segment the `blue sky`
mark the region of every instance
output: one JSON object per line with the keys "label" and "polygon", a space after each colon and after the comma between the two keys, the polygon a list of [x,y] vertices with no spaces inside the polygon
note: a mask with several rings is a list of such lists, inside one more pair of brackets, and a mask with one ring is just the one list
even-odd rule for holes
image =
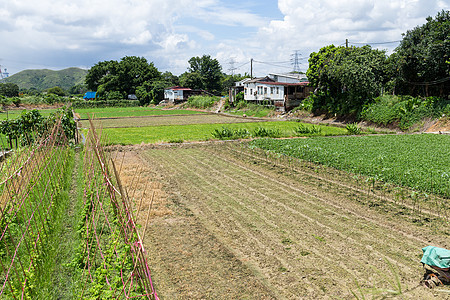
{"label": "blue sky", "polygon": [[[25,69],[36,69],[45,68],[57,70],[69,67],[89,68],[99,61],[118,60],[125,56],[142,56],[153,62],[158,69],[179,75],[187,70],[187,61],[192,57],[207,54],[219,60],[225,73],[229,73],[232,66],[239,67],[234,73],[250,72],[250,58],[255,59],[254,74],[263,76],[269,72],[289,72],[293,67],[289,61],[295,49],[301,54],[300,69],[305,72],[308,66],[307,59],[310,53],[330,44],[339,45],[345,43],[346,37],[352,43],[388,42],[401,40],[403,32],[425,23],[426,16],[435,16],[441,9],[450,10],[450,0],[258,0],[98,0],[17,0],[0,2],[0,37],[2,44],[0,52],[0,64],[13,74]],[[399,43],[374,44],[390,53]]]}

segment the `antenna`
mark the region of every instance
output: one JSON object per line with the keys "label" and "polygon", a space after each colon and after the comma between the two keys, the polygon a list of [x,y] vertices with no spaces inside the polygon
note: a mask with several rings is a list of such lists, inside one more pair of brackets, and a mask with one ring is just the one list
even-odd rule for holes
{"label": "antenna", "polygon": [[293,72],[296,73],[300,73],[300,67],[299,63],[300,55],[301,55],[300,50],[294,50],[294,52],[295,53],[291,54],[291,63],[293,66]]}

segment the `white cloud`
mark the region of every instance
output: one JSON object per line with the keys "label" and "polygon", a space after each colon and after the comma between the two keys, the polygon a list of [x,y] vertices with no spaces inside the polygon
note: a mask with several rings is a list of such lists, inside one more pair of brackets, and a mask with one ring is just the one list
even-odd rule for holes
{"label": "white cloud", "polygon": [[[283,20],[273,20],[265,26],[261,26],[252,44],[259,45],[259,51],[254,54],[261,59],[269,61],[289,59],[294,50],[299,49],[303,56],[307,57],[313,51],[318,51],[321,47],[331,44],[340,45],[344,44],[346,39],[354,43],[384,42],[402,40],[402,34],[416,26],[424,24],[426,16],[435,16],[441,9],[449,9],[449,2],[434,0],[338,0],[278,0],[278,7],[284,16]],[[382,44],[378,47],[391,50],[398,44]],[[305,72],[307,66],[307,62],[305,59],[302,63]]]}
{"label": "white cloud", "polygon": [[[352,42],[375,42],[401,40],[401,33],[424,23],[427,16],[435,16],[441,9],[450,9],[447,0],[278,0],[278,7],[282,15],[278,20],[270,20],[264,13],[264,1],[248,0],[244,1],[234,0],[48,0],[19,0],[15,1],[1,1],[0,6],[0,38],[2,42],[2,61],[5,65],[16,64],[17,72],[22,68],[29,68],[36,64],[50,65],[56,68],[78,65],[89,66],[101,60],[118,59],[126,55],[146,56],[148,60],[157,62],[157,66],[177,74],[185,72],[189,57],[208,54],[219,59],[225,72],[232,57],[237,63],[243,63],[251,58],[264,61],[287,61],[294,50],[299,49],[304,57],[330,43],[343,44],[347,38]],[[257,65],[261,73],[271,71],[271,65]],[[303,70],[308,66],[306,60],[302,62]],[[251,11],[257,7],[260,12]],[[380,46],[391,47],[395,45]]]}

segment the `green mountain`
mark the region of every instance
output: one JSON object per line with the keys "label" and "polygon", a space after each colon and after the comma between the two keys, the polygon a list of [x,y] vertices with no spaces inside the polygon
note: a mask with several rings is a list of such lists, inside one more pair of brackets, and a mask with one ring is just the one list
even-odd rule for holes
{"label": "green mountain", "polygon": [[69,68],[58,71],[55,71],[46,69],[36,70],[25,70],[11,76],[6,79],[6,82],[17,84],[20,89],[35,89],[39,91],[58,86],[66,90],[68,90],[75,85],[84,84],[85,78],[88,71],[80,68]]}

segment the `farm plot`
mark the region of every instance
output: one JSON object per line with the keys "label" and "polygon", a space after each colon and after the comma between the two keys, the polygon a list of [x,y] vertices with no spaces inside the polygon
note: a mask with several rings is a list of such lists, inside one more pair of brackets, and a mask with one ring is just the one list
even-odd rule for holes
{"label": "farm plot", "polygon": [[258,119],[248,119],[244,118],[213,114],[189,114],[181,115],[175,114],[173,115],[165,115],[141,117],[107,118],[97,119],[95,123],[97,128],[116,128],[139,127],[155,126],[178,125],[201,124],[215,124],[222,123],[220,124],[238,123],[262,121]]}
{"label": "farm plot", "polygon": [[[153,178],[162,184],[171,214],[152,214],[144,242],[147,251],[153,255],[149,259],[155,267],[152,275],[157,284],[158,295],[171,299],[200,298],[218,299],[245,298],[254,299],[345,298],[400,295],[404,298],[421,299],[434,297],[430,291],[418,286],[424,271],[420,264],[421,248],[430,244],[446,248],[450,246],[448,236],[431,227],[418,224],[397,214],[399,207],[394,203],[386,203],[363,190],[352,188],[345,183],[348,178],[339,172],[328,169],[328,175],[317,173],[315,169],[306,167],[300,172],[290,172],[282,164],[268,161],[264,163],[250,151],[243,148],[214,144],[200,146],[156,147],[139,151],[139,162],[146,161]],[[449,289],[445,288],[440,296],[447,296]]]}
{"label": "farm plot", "polygon": [[76,113],[83,119],[88,119],[88,114],[90,117],[101,118],[107,118],[130,117],[148,116],[179,115],[203,114],[205,112],[193,111],[195,110],[172,109],[165,109],[149,107],[107,107],[103,108],[90,108],[76,109]]}

